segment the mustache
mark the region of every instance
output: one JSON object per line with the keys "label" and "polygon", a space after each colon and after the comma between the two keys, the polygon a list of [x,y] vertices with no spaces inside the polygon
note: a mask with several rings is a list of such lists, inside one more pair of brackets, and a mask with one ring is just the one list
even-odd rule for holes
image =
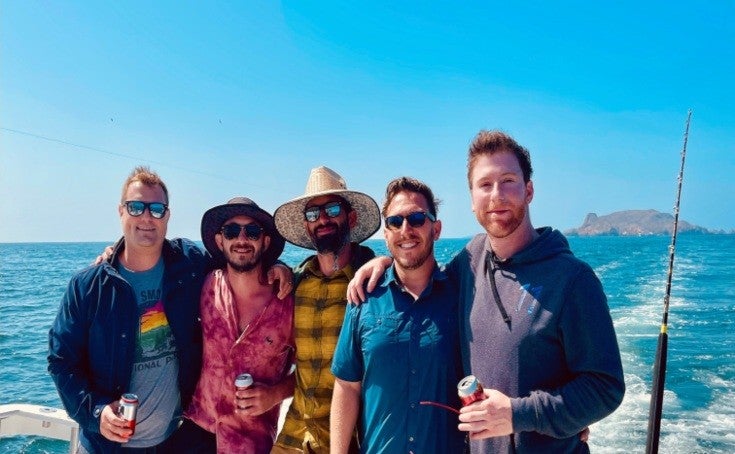
{"label": "mustache", "polygon": [[405,234],[400,234],[400,236],[395,240],[399,242],[400,242],[412,240],[412,241],[416,241],[420,240],[420,236],[413,232],[409,232]]}
{"label": "mustache", "polygon": [[229,251],[231,252],[235,252],[235,249],[240,249],[245,251],[246,252],[250,252],[254,251],[255,248],[251,245],[249,245],[245,243],[242,243],[238,244],[234,244],[230,246]]}
{"label": "mustache", "polygon": [[335,223],[333,222],[329,222],[329,223],[319,226],[315,228],[315,232],[319,232],[328,229],[334,229],[339,230],[339,226]]}

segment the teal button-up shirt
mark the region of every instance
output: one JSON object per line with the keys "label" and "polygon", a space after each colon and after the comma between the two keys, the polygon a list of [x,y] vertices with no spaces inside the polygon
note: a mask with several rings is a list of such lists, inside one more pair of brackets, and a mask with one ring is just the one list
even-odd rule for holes
{"label": "teal button-up shirt", "polygon": [[386,272],[381,283],[362,305],[348,307],[332,364],[332,373],[344,381],[361,382],[361,409],[359,428],[362,453],[448,453],[463,452],[464,434],[457,430],[458,418],[456,414],[433,405],[421,405],[421,401],[431,401],[458,408],[457,383],[462,377],[459,355],[457,309],[458,293],[454,284],[436,266],[428,286],[417,300],[403,290],[392,266]]}

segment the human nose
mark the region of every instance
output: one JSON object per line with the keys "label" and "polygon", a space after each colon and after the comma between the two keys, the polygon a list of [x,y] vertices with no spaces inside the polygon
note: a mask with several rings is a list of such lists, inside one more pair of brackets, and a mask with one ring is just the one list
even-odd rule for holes
{"label": "human nose", "polygon": [[503,188],[501,184],[499,183],[493,183],[489,189],[491,200],[505,200],[505,197]]}
{"label": "human nose", "polygon": [[400,224],[393,222],[390,227],[391,230],[402,236],[406,235],[417,228],[410,224],[408,217],[400,217]]}
{"label": "human nose", "polygon": [[254,241],[254,240],[249,234],[248,230],[248,226],[242,225],[240,226],[239,227],[239,231],[237,236],[237,240],[243,240],[243,239],[247,241]]}
{"label": "human nose", "polygon": [[145,207],[143,210],[143,211],[140,216],[141,217],[148,220],[153,220],[157,219],[153,217],[150,210],[150,207]]}
{"label": "human nose", "polygon": [[398,230],[401,234],[405,234],[405,233],[414,229],[415,228],[409,224],[408,218],[404,218]]}
{"label": "human nose", "polygon": [[326,209],[320,206],[317,221],[321,223],[322,224],[329,222],[330,218],[327,214]]}

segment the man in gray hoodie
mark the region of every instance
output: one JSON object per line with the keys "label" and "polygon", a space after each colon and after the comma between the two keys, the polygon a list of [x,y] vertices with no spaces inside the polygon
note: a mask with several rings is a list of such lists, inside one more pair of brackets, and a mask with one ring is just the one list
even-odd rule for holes
{"label": "man in gray hoodie", "polygon": [[577,435],[582,429],[612,413],[621,403],[625,389],[620,355],[611,317],[601,283],[589,265],[574,257],[564,236],[550,227],[533,229],[528,209],[534,193],[529,152],[505,133],[481,131],[470,146],[468,160],[468,177],[473,211],[486,232],[475,237],[448,266],[449,273],[458,279],[462,309],[460,325],[464,368],[487,386],[486,399],[462,408],[459,429],[470,432],[471,452],[587,452],[588,448]]}
{"label": "man in gray hoodie", "polygon": [[[583,436],[577,435],[586,427],[612,413],[621,404],[625,389],[620,354],[606,298],[599,280],[589,265],[574,257],[564,236],[550,227],[535,229],[530,222],[529,206],[533,198],[532,168],[528,151],[509,136],[499,131],[480,131],[470,146],[468,157],[468,178],[473,210],[485,233],[477,235],[447,266],[447,273],[458,284],[460,296],[460,337],[464,373],[474,374],[485,387],[485,399],[461,408],[459,429],[469,432],[471,453],[532,452],[575,453],[590,451]],[[360,292],[350,291],[353,300]],[[355,281],[364,276],[358,272]]]}

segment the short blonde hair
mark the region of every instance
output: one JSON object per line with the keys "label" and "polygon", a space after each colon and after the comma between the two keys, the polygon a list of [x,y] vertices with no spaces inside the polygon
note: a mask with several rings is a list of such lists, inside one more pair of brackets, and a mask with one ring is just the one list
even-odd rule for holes
{"label": "short blonde hair", "polygon": [[121,198],[121,203],[125,202],[125,197],[128,187],[135,182],[139,182],[150,187],[158,185],[163,190],[166,200],[164,201],[167,205],[169,202],[169,194],[166,186],[158,174],[154,172],[147,166],[137,166],[129,175],[123,184]]}

